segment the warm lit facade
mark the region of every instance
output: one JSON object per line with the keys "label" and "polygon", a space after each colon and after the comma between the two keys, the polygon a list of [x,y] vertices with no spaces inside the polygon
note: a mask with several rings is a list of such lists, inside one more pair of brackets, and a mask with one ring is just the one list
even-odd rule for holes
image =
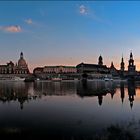
{"label": "warm lit facade", "polygon": [[43,67],[38,68],[40,67],[35,68],[33,72],[34,74],[45,73],[50,74],[54,74],[69,73],[76,73],[77,71],[76,67],[72,66],[44,66],[46,67],[41,68]]}
{"label": "warm lit facade", "polygon": [[23,56],[23,54],[21,51],[20,58],[18,61],[18,65],[17,63],[14,68],[14,73],[17,74],[28,74],[29,72],[28,66]]}
{"label": "warm lit facade", "polygon": [[106,65],[103,65],[103,59],[101,55],[100,55],[98,59],[98,64],[93,64],[81,63],[76,66],[78,74],[79,73],[93,73],[104,74],[108,74],[109,72],[109,67],[108,69]]}
{"label": "warm lit facade", "polygon": [[28,66],[24,58],[23,59],[23,54],[21,51],[20,58],[18,61],[18,64],[14,65],[14,64],[11,60],[8,64],[7,62],[7,65],[0,65],[0,74],[28,74],[29,72]]}
{"label": "warm lit facade", "polygon": [[13,74],[14,72],[14,64],[11,60],[8,64],[7,62],[7,65],[0,65],[0,74]]}
{"label": "warm lit facade", "polygon": [[46,73],[76,73],[77,71],[76,67],[70,66],[46,66],[43,68],[43,72]]}

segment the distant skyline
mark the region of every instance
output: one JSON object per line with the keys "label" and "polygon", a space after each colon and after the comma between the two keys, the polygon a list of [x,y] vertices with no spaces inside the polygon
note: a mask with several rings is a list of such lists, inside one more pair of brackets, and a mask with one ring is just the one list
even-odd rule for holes
{"label": "distant skyline", "polygon": [[130,52],[132,50],[134,59],[135,61],[136,69],[140,71],[140,2],[138,1],[70,1],[19,1],[21,2],[16,1],[12,2],[6,1],[1,1],[0,4],[0,64],[4,64],[11,60],[15,63],[18,61],[21,50],[22,51],[31,71],[37,66],[54,65],[76,65],[82,62],[87,63],[97,63],[99,55],[102,55],[103,59],[103,63],[109,67],[112,61],[116,68],[120,68],[120,64],[122,55],[123,54],[125,65],[125,69],[127,69]]}

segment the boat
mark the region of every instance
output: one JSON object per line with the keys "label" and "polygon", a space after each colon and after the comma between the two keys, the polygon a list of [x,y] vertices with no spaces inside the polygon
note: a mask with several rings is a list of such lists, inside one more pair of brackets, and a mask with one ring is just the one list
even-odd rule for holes
{"label": "boat", "polygon": [[103,79],[106,81],[110,81],[110,79],[106,77]]}
{"label": "boat", "polygon": [[27,77],[29,78],[25,78],[24,82],[34,82],[36,80],[32,77]]}
{"label": "boat", "polygon": [[106,76],[105,75],[104,81],[113,81],[113,79]]}
{"label": "boat", "polygon": [[15,76],[16,77],[2,77],[1,76],[0,81],[24,81],[26,79],[24,78],[23,78]]}
{"label": "boat", "polygon": [[24,81],[25,79],[26,78],[17,77],[13,77],[15,78],[11,78],[15,81]]}
{"label": "boat", "polygon": [[62,79],[58,77],[50,79],[53,81],[62,81]]}

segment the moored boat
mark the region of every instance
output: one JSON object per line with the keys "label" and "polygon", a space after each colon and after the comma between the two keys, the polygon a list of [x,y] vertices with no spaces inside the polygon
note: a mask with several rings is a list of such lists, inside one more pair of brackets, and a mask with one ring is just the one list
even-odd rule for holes
{"label": "moored boat", "polygon": [[18,77],[14,77],[13,80],[16,81],[24,81],[26,79],[24,78]]}
{"label": "moored boat", "polygon": [[62,79],[58,77],[50,79],[53,81],[62,81]]}
{"label": "moored boat", "polygon": [[0,81],[24,81],[25,79],[25,78],[14,76],[16,77],[2,77],[1,76]]}

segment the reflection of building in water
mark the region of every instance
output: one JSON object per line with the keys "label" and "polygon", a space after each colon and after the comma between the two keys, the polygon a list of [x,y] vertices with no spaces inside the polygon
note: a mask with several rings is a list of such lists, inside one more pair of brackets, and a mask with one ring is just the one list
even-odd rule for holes
{"label": "reflection of building in water", "polygon": [[111,97],[113,100],[114,95],[116,92],[115,88],[112,88],[110,91]]}
{"label": "reflection of building in water", "polygon": [[112,100],[113,99],[115,92],[116,94],[116,89],[115,85],[111,82],[112,83],[108,82],[105,82],[105,88],[109,90],[108,91],[111,95]]}
{"label": "reflection of building in water", "polygon": [[125,96],[124,85],[124,83],[122,81],[120,84],[120,88],[121,98],[122,104],[123,104]]}
{"label": "reflection of building in water", "polygon": [[57,95],[59,96],[64,95],[72,95],[76,93],[76,83],[74,82],[35,82],[34,85],[34,93],[37,95],[46,95],[44,96],[48,95],[46,96]]}
{"label": "reflection of building in water", "polygon": [[98,97],[98,101],[99,105],[102,105],[103,97],[104,96],[100,95]]}
{"label": "reflection of building in water", "polygon": [[25,101],[28,101],[32,99],[30,96],[28,90],[29,92],[30,85],[29,83],[27,84],[23,82],[1,82],[0,85],[0,101],[4,103],[7,102],[14,101],[18,101],[20,104],[20,108],[23,109],[23,105]]}
{"label": "reflection of building in water", "polygon": [[98,97],[98,101],[99,105],[102,105],[103,100],[103,96],[106,96],[107,94],[111,94],[112,98],[113,96],[114,95],[116,90],[115,91],[115,86],[113,84],[109,83],[108,84],[104,82],[99,82],[95,81],[97,82],[90,82],[84,83],[80,82],[82,83],[79,82],[77,85],[77,95],[78,95],[83,98],[83,97],[90,96],[96,96]]}
{"label": "reflection of building in water", "polygon": [[135,88],[135,83],[133,82],[128,82],[128,93],[130,104],[131,109],[133,106],[134,96],[136,95]]}

